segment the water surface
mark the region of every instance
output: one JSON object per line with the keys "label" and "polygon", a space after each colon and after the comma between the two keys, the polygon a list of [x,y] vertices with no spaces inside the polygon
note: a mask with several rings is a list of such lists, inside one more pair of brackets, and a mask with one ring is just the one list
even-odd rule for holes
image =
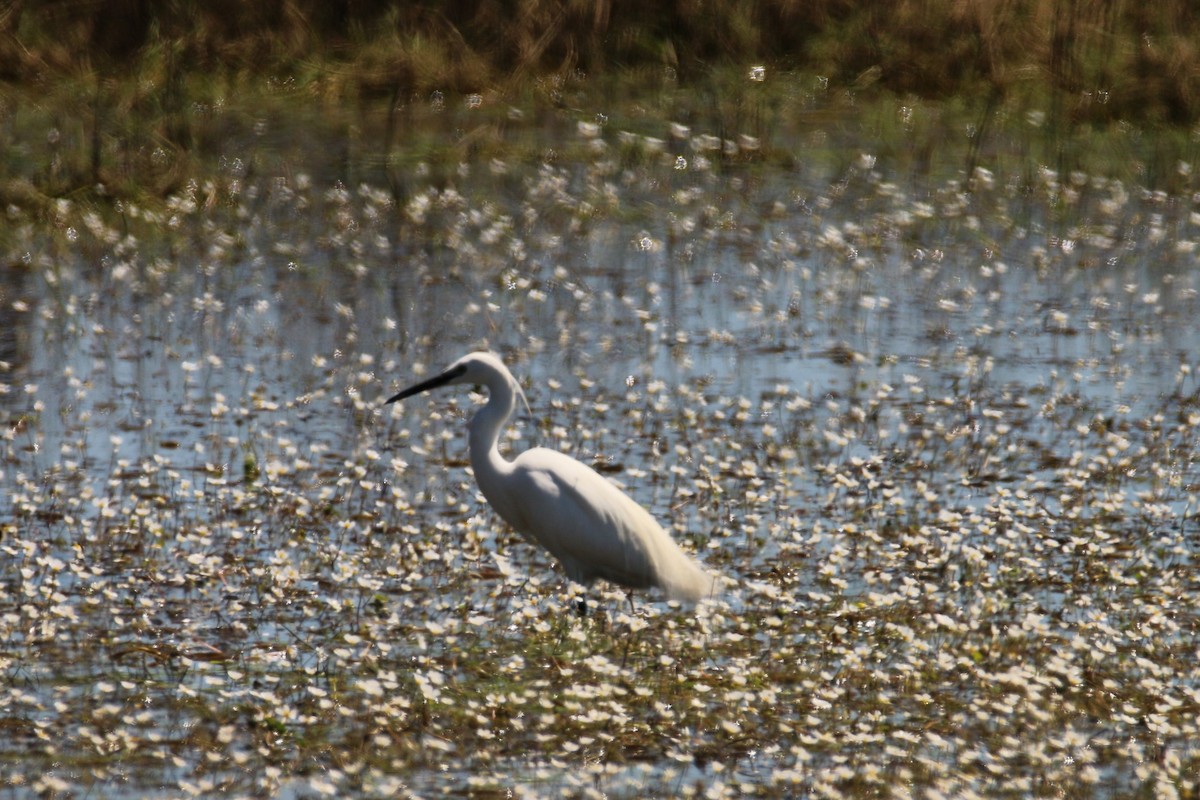
{"label": "water surface", "polygon": [[[2,380],[0,666],[6,677],[0,704],[16,795],[375,794],[508,791],[635,796],[648,792],[873,794],[886,790],[1116,796],[1168,786],[1193,791],[1197,762],[1195,443],[1199,317],[1192,203],[1090,175],[897,175],[857,140],[842,169],[764,166],[750,141],[714,144],[704,130],[673,138],[664,120],[662,140],[579,124],[540,132],[567,159],[467,162],[449,176],[412,164],[400,185],[346,185],[298,171],[248,175],[237,163],[189,185],[160,210],[125,201],[110,211],[64,200],[46,221],[14,212],[0,297]],[[508,452],[539,444],[567,451],[620,483],[730,583],[722,597],[694,612],[595,586],[598,616],[576,619],[558,567],[506,530],[478,496],[466,465],[465,420],[481,397],[453,389],[382,408],[381,399],[476,348],[497,350],[524,385],[532,410],[512,422]]]}

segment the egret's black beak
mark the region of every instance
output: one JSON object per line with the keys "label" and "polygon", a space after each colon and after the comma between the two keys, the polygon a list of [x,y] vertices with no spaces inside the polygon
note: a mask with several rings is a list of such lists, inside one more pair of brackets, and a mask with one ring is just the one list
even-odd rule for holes
{"label": "egret's black beak", "polygon": [[466,371],[466,365],[458,365],[434,377],[403,390],[386,400],[383,404],[390,404],[409,397],[444,385],[462,376]]}

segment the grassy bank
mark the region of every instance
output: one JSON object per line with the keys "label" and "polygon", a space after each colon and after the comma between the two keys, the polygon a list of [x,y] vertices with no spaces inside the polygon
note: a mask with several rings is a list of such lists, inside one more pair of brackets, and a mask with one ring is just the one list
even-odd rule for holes
{"label": "grassy bank", "polygon": [[932,98],[1029,92],[1058,96],[1073,120],[1193,123],[1200,98],[1200,23],[1186,0],[1170,0],[1156,4],[1114,4],[1100,0],[933,1],[909,0],[884,5],[841,0],[737,2],[733,0],[682,0],[653,5],[628,0],[499,2],[417,2],[400,5],[374,0],[341,4],[296,0],[266,8],[234,2],[186,2],[33,0],[13,5],[0,20],[0,62],[5,80],[45,80],[63,74],[95,71],[111,78],[164,70],[170,80],[189,72],[300,77],[313,70],[338,71],[355,89],[384,92],[479,91],[530,76],[579,70],[592,74],[668,66],[686,80],[703,75],[712,65],[757,63],[821,74],[843,85],[858,79],[877,80],[890,91]]}
{"label": "grassy bank", "polygon": [[647,3],[616,2],[346,3],[293,0],[268,10],[239,3],[29,0],[0,13],[0,172],[0,203],[43,209],[54,199],[81,195],[163,197],[231,160],[248,169],[282,169],[304,160],[304,170],[342,180],[384,182],[403,195],[406,170],[419,163],[450,172],[466,161],[543,159],[557,129],[600,120],[611,145],[619,130],[670,140],[666,120],[731,141],[744,134],[760,145],[754,159],[772,166],[821,156],[823,142],[857,137],[882,159],[881,166],[906,172],[963,172],[981,165],[1022,181],[1046,169],[1104,174],[1173,193],[1191,191],[1192,129],[1200,96],[1200,27],[1183,1],[1117,7],[1097,0],[860,3],[789,0]]}
{"label": "grassy bank", "polygon": [[30,0],[10,6],[0,20],[0,78],[12,82],[51,81],[63,75],[96,74],[108,78],[155,76],[168,85],[193,72],[230,79],[247,74],[303,81],[315,71],[337,73],[349,89],[403,95],[432,91],[479,92],[526,77],[580,70],[595,75],[626,69],[670,68],[686,81],[704,75],[712,65],[759,63],[823,75],[840,85],[873,80],[894,93],[936,98],[983,94],[1057,96],[1070,120],[1193,123],[1200,100],[1200,23],[1185,0],[1148,4],[1116,4],[1102,0],[909,0],[886,4],[824,0],[771,0],[750,4],[729,0],[679,0],[661,5],[618,0],[556,0],[394,3],[375,0],[331,4],[312,0],[293,0],[264,9],[250,3],[189,1],[168,4],[131,0],[100,4],[71,0]]}

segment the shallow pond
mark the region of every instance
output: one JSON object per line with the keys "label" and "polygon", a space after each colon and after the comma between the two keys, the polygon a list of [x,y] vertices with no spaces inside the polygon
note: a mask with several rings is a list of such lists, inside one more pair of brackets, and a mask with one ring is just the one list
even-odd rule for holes
{"label": "shallow pond", "polygon": [[[12,209],[0,293],[0,485],[0,728],[12,796],[526,794],[1115,796],[1195,793],[1200,764],[1196,429],[1200,421],[1200,309],[1194,202],[1085,174],[915,176],[893,173],[859,142],[839,170],[765,165],[753,137],[725,140],[663,121],[657,138],[579,121],[546,129],[545,160],[468,160],[448,175],[412,164],[397,187],[337,184],[293,170],[263,173],[234,158],[154,209],[126,201],[104,211],[63,200],[45,220]],[[692,611],[597,584],[589,592],[595,613],[579,620],[558,567],[503,527],[477,494],[466,463],[465,421],[482,397],[448,390],[381,408],[382,398],[473,349],[495,349],[521,380],[532,410],[511,423],[509,451],[546,444],[593,464],[622,485],[728,581],[722,596]]]}

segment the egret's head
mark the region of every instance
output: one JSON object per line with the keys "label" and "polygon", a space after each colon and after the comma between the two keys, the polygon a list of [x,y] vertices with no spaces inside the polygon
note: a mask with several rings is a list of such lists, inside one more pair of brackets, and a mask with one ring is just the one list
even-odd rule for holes
{"label": "egret's head", "polygon": [[482,385],[488,388],[490,396],[506,393],[519,395],[528,412],[529,407],[522,390],[515,379],[497,356],[486,352],[473,352],[459,359],[443,372],[427,380],[405,389],[386,400],[386,405],[441,386],[457,384]]}

